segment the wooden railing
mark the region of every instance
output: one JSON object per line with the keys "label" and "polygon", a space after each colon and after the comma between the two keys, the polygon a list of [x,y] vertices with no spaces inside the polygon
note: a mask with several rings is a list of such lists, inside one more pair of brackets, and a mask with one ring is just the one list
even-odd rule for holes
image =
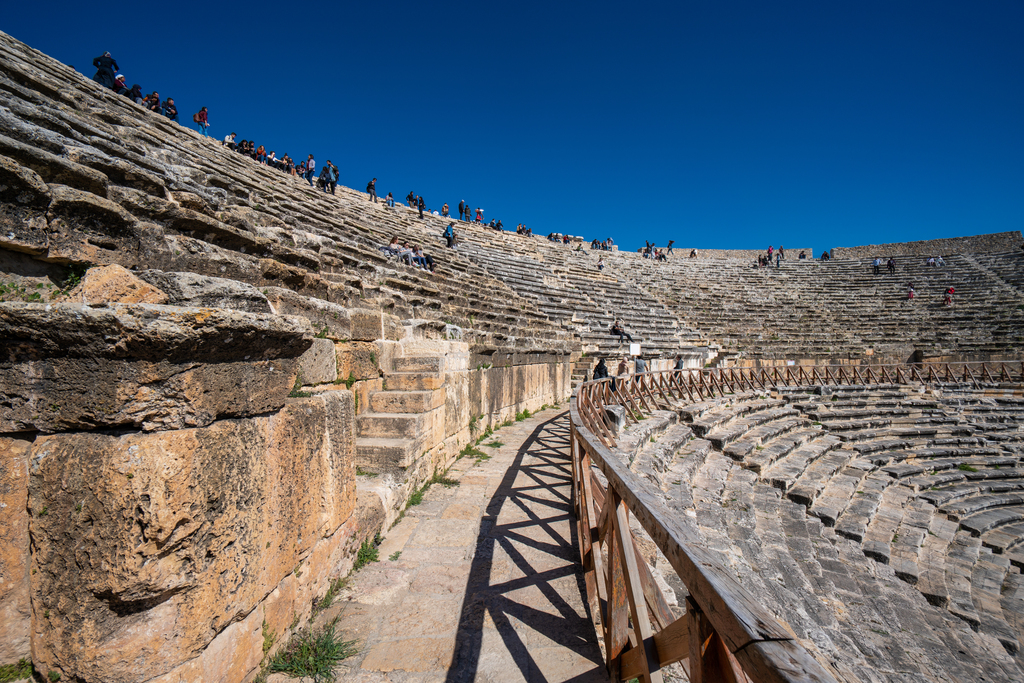
{"label": "wooden railing", "polygon": [[[628,420],[635,422],[654,409],[747,390],[764,390],[779,386],[965,382],[979,388],[986,383],[1024,385],[1024,362],[899,366],[798,366],[758,369],[735,368],[661,372],[583,383],[570,403],[573,488],[580,551],[589,607],[604,641],[606,661],[613,680],[662,681],[662,668],[679,661],[693,682],[830,682],[836,679],[704,549],[693,543],[674,515],[626,465],[614,449],[614,426],[604,410],[609,403],[623,407]],[[688,591],[683,616],[675,617],[643,558],[628,525],[632,514],[668,560]]]}

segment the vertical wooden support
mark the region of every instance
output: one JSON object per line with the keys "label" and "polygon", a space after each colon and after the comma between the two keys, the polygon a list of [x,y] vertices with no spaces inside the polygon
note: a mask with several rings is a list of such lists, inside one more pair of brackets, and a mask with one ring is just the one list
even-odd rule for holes
{"label": "vertical wooden support", "polygon": [[641,579],[629,526],[627,510],[625,505],[614,491],[609,490],[608,503],[614,505],[613,523],[615,548],[624,571],[623,575],[624,589],[627,599],[637,647],[644,649],[644,655],[641,659],[641,680],[645,683],[661,683],[660,663],[654,643],[650,620],[647,611],[645,598],[641,589]]}

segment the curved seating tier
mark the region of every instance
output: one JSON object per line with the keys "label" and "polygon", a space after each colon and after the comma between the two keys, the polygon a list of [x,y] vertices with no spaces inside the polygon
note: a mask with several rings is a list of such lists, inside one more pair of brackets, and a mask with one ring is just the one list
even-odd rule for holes
{"label": "curved seating tier", "polygon": [[[1024,566],[1024,398],[985,392],[884,385],[870,387],[788,388],[767,392],[748,391],[675,407],[655,430],[641,422],[620,436],[619,447],[631,448],[631,431],[642,430],[645,436],[629,466],[663,491],[666,502],[719,561],[799,635],[863,680],[979,680],[1022,680],[1024,671],[1020,650],[1024,612],[1021,571]],[[669,453],[662,443],[671,434]]]}

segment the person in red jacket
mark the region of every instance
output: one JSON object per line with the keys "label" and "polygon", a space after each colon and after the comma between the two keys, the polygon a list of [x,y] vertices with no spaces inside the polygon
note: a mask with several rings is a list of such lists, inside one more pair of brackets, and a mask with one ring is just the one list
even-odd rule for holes
{"label": "person in red jacket", "polygon": [[203,106],[194,116],[194,121],[197,125],[198,129],[204,136],[208,135],[207,131],[209,127],[207,106]]}

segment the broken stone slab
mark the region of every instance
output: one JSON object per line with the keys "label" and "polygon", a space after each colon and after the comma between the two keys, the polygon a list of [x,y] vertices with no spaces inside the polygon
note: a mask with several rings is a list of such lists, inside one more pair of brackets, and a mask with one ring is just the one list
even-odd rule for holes
{"label": "broken stone slab", "polygon": [[168,303],[168,296],[158,288],[144,281],[120,265],[112,265],[88,269],[79,284],[64,297],[64,301],[86,304],[117,303],[142,303],[163,304]]}
{"label": "broken stone slab", "polygon": [[29,584],[30,554],[28,501],[28,458],[32,443],[28,439],[0,436],[0,528],[3,532],[0,536],[0,622],[3,626],[5,635],[0,640],[0,662],[12,663],[30,655],[31,617]]}
{"label": "broken stone slab", "polygon": [[39,175],[30,169],[24,167],[8,157],[0,156],[0,248],[36,255],[46,254],[48,244],[46,210],[50,202],[49,188]]}
{"label": "broken stone slab", "polygon": [[49,226],[48,245],[45,260],[62,263],[83,263],[136,265],[139,239],[135,228],[137,220],[119,205],[101,196],[63,185],[50,184],[51,201],[47,214]]}
{"label": "broken stone slab", "polygon": [[333,382],[338,378],[337,361],[334,342],[324,338],[314,338],[311,346],[298,360],[298,370],[299,374],[297,383],[303,385],[312,385]]}
{"label": "broken stone slab", "polygon": [[305,319],[251,314],[219,309],[193,309],[143,304],[122,304],[101,308],[70,304],[31,304],[1,303],[0,312],[0,414],[0,432],[35,430],[47,432],[103,428],[139,428],[148,431],[208,425],[219,417],[250,416],[278,410],[292,389],[299,356],[312,344],[312,334]]}
{"label": "broken stone slab", "polygon": [[381,353],[377,343],[352,341],[335,343],[337,362],[338,378],[342,380],[354,379],[358,380],[373,379],[381,377],[380,360]]}
{"label": "broken stone slab", "polygon": [[255,313],[273,313],[271,307],[266,297],[254,286],[231,279],[207,276],[189,272],[166,272],[158,270],[145,270],[138,273],[139,278],[165,293],[168,298],[166,303],[178,306],[224,308]]}
{"label": "broken stone slab", "polygon": [[352,338],[352,330],[349,309],[334,303],[303,295],[282,287],[264,287],[261,291],[269,302],[274,312],[284,315],[298,315],[308,319],[317,333],[334,340],[347,340]]}
{"label": "broken stone slab", "polygon": [[[72,680],[148,681],[196,657],[215,637],[243,619],[291,575],[330,570],[315,564],[319,542],[335,533],[350,516],[355,504],[353,409],[351,393],[338,391],[292,401],[276,414],[247,419],[220,420],[206,427],[146,434],[73,433],[39,437],[32,446],[29,509],[33,511],[32,605],[34,622],[47,625],[36,632],[32,654],[36,665]],[[262,614],[256,616],[257,635]]]}

